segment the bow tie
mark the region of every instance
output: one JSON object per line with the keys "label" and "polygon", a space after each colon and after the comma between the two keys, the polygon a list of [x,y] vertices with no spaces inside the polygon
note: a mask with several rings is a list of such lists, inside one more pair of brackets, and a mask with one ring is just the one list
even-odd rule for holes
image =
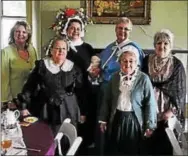
{"label": "bow tie", "polygon": [[123,81],[127,81],[132,79],[132,77],[130,76],[125,76],[123,79]]}

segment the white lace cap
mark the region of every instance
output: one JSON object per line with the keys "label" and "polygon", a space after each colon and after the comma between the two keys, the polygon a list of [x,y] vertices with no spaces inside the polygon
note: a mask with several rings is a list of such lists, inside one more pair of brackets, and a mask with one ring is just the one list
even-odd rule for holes
{"label": "white lace cap", "polygon": [[126,51],[127,51],[131,52],[135,54],[137,58],[137,65],[139,61],[139,52],[137,48],[131,45],[126,45],[128,46],[125,46],[119,50],[118,54],[118,58]]}
{"label": "white lace cap", "polygon": [[67,31],[68,25],[70,21],[70,20],[75,19],[80,21],[82,26],[81,25],[82,29],[82,30],[80,34],[80,37],[84,37],[84,32],[85,26],[83,22],[79,16],[75,16],[73,17],[69,17],[67,21],[63,30],[63,34],[67,35]]}

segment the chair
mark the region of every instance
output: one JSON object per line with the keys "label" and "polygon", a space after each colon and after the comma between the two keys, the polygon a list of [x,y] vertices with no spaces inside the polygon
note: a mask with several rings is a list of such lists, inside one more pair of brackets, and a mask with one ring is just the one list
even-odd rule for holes
{"label": "chair", "polygon": [[[173,155],[188,155],[188,151],[187,153],[188,148],[187,141],[180,123],[177,118],[178,117],[174,116],[168,120],[168,128],[165,129],[165,130],[170,141],[172,145],[173,149]],[[177,133],[177,137],[175,136],[175,132]]]}
{"label": "chair", "polygon": [[74,125],[70,123],[72,121],[68,118],[66,119],[65,119],[58,132],[55,138],[55,146],[58,147],[58,153],[61,157],[63,154],[61,148],[61,140],[63,136],[66,136],[68,139],[70,146],[66,154],[67,155],[71,155],[71,156],[75,155],[76,152],[80,145],[82,141],[82,138],[77,136],[77,131]]}

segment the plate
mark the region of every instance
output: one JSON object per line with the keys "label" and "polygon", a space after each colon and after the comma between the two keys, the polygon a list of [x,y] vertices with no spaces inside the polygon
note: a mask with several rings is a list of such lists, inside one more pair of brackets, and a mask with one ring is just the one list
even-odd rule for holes
{"label": "plate", "polygon": [[23,119],[25,122],[32,123],[36,123],[34,122],[38,121],[38,118],[36,117],[27,117]]}
{"label": "plate", "polygon": [[25,122],[20,122],[19,124],[22,126],[26,127],[30,126],[31,123]]}

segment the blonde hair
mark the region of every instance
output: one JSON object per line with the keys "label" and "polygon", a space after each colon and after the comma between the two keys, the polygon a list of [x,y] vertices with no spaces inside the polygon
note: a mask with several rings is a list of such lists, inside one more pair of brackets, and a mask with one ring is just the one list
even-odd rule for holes
{"label": "blonde hair", "polygon": [[28,39],[26,41],[25,46],[26,50],[31,42],[32,31],[30,25],[25,21],[17,21],[13,27],[12,28],[10,32],[9,39],[9,45],[15,43],[14,34],[14,33],[19,26],[23,26],[28,34]]}

